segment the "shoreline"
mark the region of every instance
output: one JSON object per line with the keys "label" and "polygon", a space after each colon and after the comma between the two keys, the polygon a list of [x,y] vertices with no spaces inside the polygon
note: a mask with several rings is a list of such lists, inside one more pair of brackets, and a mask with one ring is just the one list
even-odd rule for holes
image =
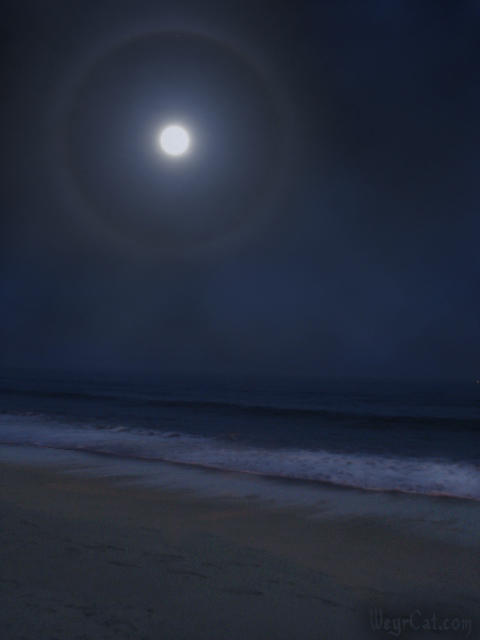
{"label": "shoreline", "polygon": [[[334,489],[336,501],[358,503],[356,512],[314,509],[309,503],[283,504],[261,492],[245,494],[255,485],[271,486],[270,482],[247,482],[242,490],[212,494],[211,475],[216,474],[215,485],[223,477],[221,472],[206,472],[208,490],[203,491],[198,480],[203,473],[183,470],[177,485],[166,480],[175,470],[164,470],[163,480],[147,487],[139,474],[123,475],[114,467],[107,472],[74,465],[70,462],[33,463],[1,461],[2,551],[3,578],[0,584],[7,602],[0,623],[11,631],[7,638],[93,638],[317,638],[380,637],[369,625],[369,612],[374,607],[405,615],[416,609],[469,618],[478,634],[480,606],[480,544],[473,539],[462,540],[461,530],[447,540],[417,526],[428,499],[389,497],[386,503],[410,505],[402,522],[368,513],[359,493]],[[429,499],[439,521],[453,514],[449,499]],[[324,491],[319,498],[324,503],[332,498],[332,492]],[[191,476],[191,486],[181,486],[186,476]],[[466,512],[478,515],[475,507]],[[86,626],[84,636],[77,630]],[[441,637],[460,637],[458,633]]]}
{"label": "shoreline", "polygon": [[[477,545],[480,528],[480,502],[473,498],[462,497],[441,493],[429,494],[393,489],[373,489],[302,478],[222,468],[194,463],[119,455],[101,451],[0,443],[0,464],[18,464],[25,467],[50,468],[60,472],[73,473],[80,477],[99,478],[105,477],[122,486],[134,483],[139,487],[192,491],[199,497],[249,499],[253,496],[265,506],[290,507],[304,510],[312,517],[352,517],[367,515],[380,519],[394,518],[398,521],[411,519],[421,515],[427,526],[430,520],[436,524],[442,522],[437,518],[442,512],[449,515],[444,524],[455,518],[457,528],[462,527],[464,534],[463,538],[455,537],[453,542]],[[446,533],[446,527],[432,529],[427,527],[424,535],[435,537]]]}
{"label": "shoreline", "polygon": [[363,493],[376,493],[394,496],[410,496],[422,499],[443,499],[465,504],[480,503],[480,498],[468,496],[461,496],[440,491],[426,493],[398,488],[394,489],[356,486],[356,485],[325,480],[317,480],[257,471],[233,469],[212,465],[175,460],[170,460],[166,458],[150,458],[137,455],[119,454],[85,448],[70,449],[45,445],[38,446],[15,443],[5,443],[0,441],[0,447],[17,447],[22,450],[33,449],[63,452],[72,452],[94,457],[137,462],[149,465],[165,465],[190,470],[197,470],[229,475],[240,475],[250,476],[269,481],[291,483],[292,485],[323,488],[342,491],[349,491]]}

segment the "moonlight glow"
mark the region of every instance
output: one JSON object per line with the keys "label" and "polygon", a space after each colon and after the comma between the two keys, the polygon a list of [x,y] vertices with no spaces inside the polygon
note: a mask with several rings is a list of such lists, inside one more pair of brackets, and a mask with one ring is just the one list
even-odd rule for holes
{"label": "moonlight glow", "polygon": [[185,154],[188,150],[190,146],[190,138],[189,134],[185,128],[179,125],[173,124],[175,125],[170,125],[161,130],[159,137],[160,148],[167,154],[171,156],[180,156]]}

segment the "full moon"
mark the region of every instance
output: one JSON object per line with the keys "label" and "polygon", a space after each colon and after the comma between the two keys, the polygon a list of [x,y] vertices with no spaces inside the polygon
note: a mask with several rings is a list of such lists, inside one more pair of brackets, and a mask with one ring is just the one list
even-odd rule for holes
{"label": "full moon", "polygon": [[187,152],[190,146],[190,136],[187,130],[183,127],[176,124],[172,124],[162,129],[159,136],[159,141],[161,149],[168,155],[173,156],[182,156]]}

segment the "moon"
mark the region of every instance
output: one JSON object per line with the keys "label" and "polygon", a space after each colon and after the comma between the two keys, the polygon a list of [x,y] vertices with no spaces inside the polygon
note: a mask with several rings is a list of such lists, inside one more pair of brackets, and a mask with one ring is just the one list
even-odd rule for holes
{"label": "moon", "polygon": [[170,156],[178,157],[183,155],[190,149],[190,136],[188,131],[182,126],[178,124],[172,124],[165,127],[160,131],[159,138],[159,143],[163,152]]}

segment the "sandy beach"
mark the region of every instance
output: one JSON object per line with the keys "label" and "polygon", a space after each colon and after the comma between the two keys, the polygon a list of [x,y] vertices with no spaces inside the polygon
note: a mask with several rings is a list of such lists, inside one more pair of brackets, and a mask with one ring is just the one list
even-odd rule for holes
{"label": "sandy beach", "polygon": [[[480,553],[475,540],[445,539],[417,530],[414,522],[397,523],[386,518],[356,515],[349,518],[314,518],[309,507],[284,506],[252,498],[206,496],[185,490],[122,483],[113,477],[98,478],[66,473],[63,467],[1,463],[1,586],[2,595],[1,620],[2,638],[40,640],[131,638],[147,639],[216,638],[311,638],[440,637],[445,638],[480,637],[478,620],[480,608]],[[439,512],[451,510],[451,500],[433,499]],[[438,625],[447,620],[460,628],[439,629],[431,624]],[[396,619],[402,616],[409,619],[398,633]],[[338,501],[346,498],[349,491],[337,491]],[[476,518],[479,508],[474,504],[468,506]]]}

